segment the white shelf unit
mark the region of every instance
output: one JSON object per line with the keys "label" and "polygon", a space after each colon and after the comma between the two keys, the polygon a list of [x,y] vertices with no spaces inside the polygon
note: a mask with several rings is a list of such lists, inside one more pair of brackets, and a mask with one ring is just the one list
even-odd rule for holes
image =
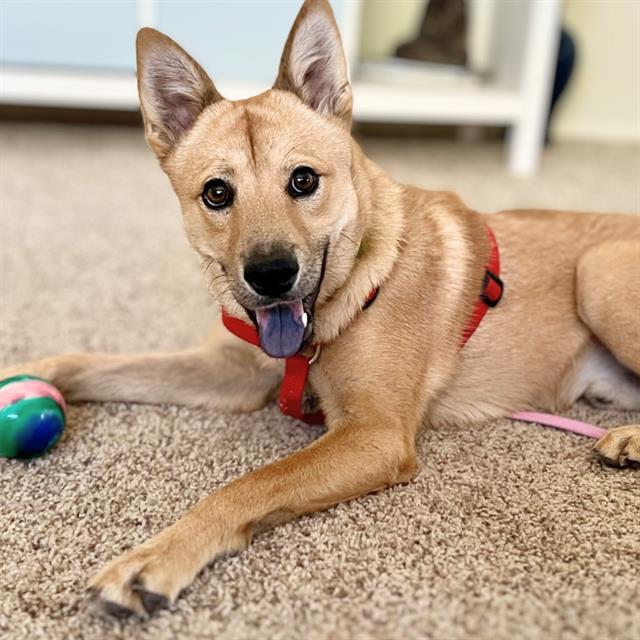
{"label": "white shelf unit", "polygon": [[494,5],[488,66],[490,72],[481,76],[452,70],[437,71],[431,66],[421,73],[406,68],[406,63],[390,60],[382,65],[356,61],[354,68],[354,116],[361,121],[447,124],[500,125],[510,128],[507,143],[507,161],[509,169],[514,175],[529,176],[537,170],[543,145],[561,28],[561,0],[491,0]]}
{"label": "white shelf unit", "polygon": [[[439,124],[504,125],[511,131],[507,141],[507,161],[510,171],[517,175],[531,175],[538,166],[543,143],[560,28],[560,0],[495,0],[498,4],[493,28],[491,74],[482,78],[459,71],[407,71],[406,64],[390,61],[381,65],[358,60],[361,0],[350,0],[341,24],[346,51],[350,61],[354,91],[354,117],[356,121]],[[0,80],[0,102],[4,104],[133,110],[139,108],[133,72],[82,71],[45,69],[36,67],[3,65]],[[232,99],[250,96],[267,88],[268,84],[218,82],[221,93]],[[153,20],[153,2],[141,0],[140,22],[146,24]]]}

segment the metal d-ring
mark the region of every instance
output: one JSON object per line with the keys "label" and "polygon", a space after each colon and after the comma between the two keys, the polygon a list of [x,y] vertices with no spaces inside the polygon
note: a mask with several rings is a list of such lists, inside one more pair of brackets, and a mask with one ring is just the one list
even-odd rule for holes
{"label": "metal d-ring", "polygon": [[316,346],[315,351],[313,355],[310,359],[309,362],[309,366],[313,365],[316,362],[320,355],[321,349],[321,343],[317,343]]}

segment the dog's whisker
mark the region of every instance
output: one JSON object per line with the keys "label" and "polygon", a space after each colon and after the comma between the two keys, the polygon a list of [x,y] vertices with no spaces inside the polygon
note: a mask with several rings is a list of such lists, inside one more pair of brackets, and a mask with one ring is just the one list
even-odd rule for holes
{"label": "dog's whisker", "polygon": [[356,240],[350,237],[350,236],[343,232],[341,232],[340,235],[348,240],[356,246],[359,244]]}
{"label": "dog's whisker", "polygon": [[212,266],[213,266],[217,263],[216,262],[213,258],[209,258],[205,268],[204,269],[204,273],[205,277],[206,277],[208,273]]}
{"label": "dog's whisker", "polygon": [[218,296],[222,297],[223,296],[232,291],[232,287],[231,285],[218,294]]}
{"label": "dog's whisker", "polygon": [[223,273],[224,274],[219,274],[210,279],[209,278],[209,283],[212,284],[216,283],[221,280],[223,280],[227,278],[227,275]]}

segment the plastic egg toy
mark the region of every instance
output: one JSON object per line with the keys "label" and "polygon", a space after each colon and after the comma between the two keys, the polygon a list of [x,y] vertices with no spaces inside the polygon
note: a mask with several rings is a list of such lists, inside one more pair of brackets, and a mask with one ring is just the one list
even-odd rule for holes
{"label": "plastic egg toy", "polygon": [[20,375],[0,380],[0,457],[13,458],[29,458],[43,454],[57,443],[63,433],[65,425],[66,405],[61,393],[51,384],[40,378],[28,375]]}

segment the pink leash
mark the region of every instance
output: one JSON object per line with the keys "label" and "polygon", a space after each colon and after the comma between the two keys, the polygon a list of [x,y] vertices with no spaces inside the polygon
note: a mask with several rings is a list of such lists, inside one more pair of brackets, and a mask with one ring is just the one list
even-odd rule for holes
{"label": "pink leash", "polygon": [[559,429],[595,439],[599,439],[607,433],[606,429],[587,423],[555,415],[535,412],[523,411],[525,412],[518,412],[510,416],[510,418],[519,421],[538,424]]}

